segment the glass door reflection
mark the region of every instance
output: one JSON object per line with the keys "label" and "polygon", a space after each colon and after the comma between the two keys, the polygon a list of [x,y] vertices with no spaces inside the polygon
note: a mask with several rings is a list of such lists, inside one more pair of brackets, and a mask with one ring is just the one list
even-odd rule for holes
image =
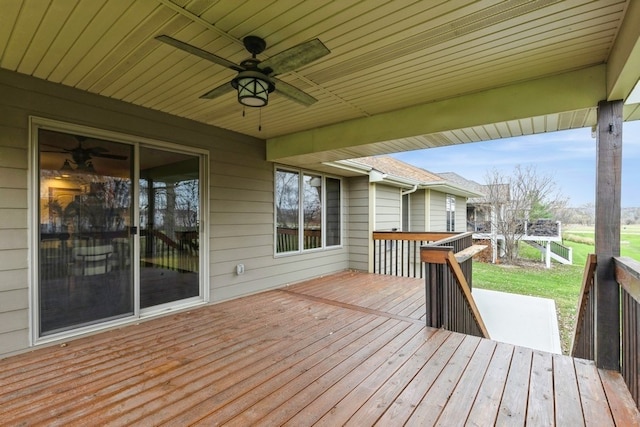
{"label": "glass door reflection", "polygon": [[140,217],[140,306],[143,309],[201,296],[199,269],[199,234],[200,198],[199,157],[146,147],[140,147],[139,213]]}
{"label": "glass door reflection", "polygon": [[129,231],[132,221],[132,173],[133,151],[130,145],[63,132],[40,129],[38,135],[40,178],[39,234],[38,265],[39,327],[41,336],[132,315],[134,311],[134,291],[131,259],[133,238]]}

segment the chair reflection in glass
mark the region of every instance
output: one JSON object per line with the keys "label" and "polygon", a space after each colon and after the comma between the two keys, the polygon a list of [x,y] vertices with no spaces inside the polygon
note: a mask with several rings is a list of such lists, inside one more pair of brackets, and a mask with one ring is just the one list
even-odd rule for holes
{"label": "chair reflection in glass", "polygon": [[72,259],[73,265],[72,269],[73,283],[77,283],[80,287],[74,287],[73,294],[78,295],[79,300],[75,300],[82,305],[89,303],[91,305],[96,304],[100,306],[104,304],[109,300],[113,293],[111,275],[113,264],[112,260],[113,248],[112,244],[104,244],[100,245],[94,245],[74,247],[72,250]]}

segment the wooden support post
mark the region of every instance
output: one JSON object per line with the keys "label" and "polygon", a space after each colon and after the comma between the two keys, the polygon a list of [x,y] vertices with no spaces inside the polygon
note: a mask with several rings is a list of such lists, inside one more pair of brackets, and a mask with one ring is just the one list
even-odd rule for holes
{"label": "wooden support post", "polygon": [[622,101],[601,101],[598,106],[597,152],[595,242],[597,261],[595,284],[596,288],[596,301],[595,361],[599,368],[620,370],[620,298],[619,286],[615,279],[615,268],[613,257],[620,256],[621,208],[621,164],[622,142]]}

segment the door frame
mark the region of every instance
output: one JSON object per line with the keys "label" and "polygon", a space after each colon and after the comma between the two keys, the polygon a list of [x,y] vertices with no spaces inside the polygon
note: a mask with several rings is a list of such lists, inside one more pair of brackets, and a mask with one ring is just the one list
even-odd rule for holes
{"label": "door frame", "polygon": [[[35,116],[29,116],[29,133],[28,137],[29,167],[27,191],[28,197],[28,243],[29,270],[28,274],[30,346],[40,345],[119,326],[205,304],[210,301],[209,244],[209,150],[139,136]],[[40,306],[39,295],[39,244],[40,232],[39,215],[40,203],[39,184],[40,179],[38,129],[44,129],[68,133],[74,133],[131,145],[134,149],[133,199],[133,224],[139,231],[139,146],[199,156],[200,195],[199,244],[200,298],[178,301],[174,304],[160,306],[156,309],[140,310],[139,250],[140,235],[136,232],[131,250],[134,281],[134,312],[132,316],[71,329],[63,332],[42,336],[39,327]]]}

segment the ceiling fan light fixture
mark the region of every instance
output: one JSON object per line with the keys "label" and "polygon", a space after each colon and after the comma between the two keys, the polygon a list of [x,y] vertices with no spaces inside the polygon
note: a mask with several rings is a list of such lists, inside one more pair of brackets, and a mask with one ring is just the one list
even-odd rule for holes
{"label": "ceiling fan light fixture", "polygon": [[60,171],[72,171],[74,170],[70,163],[68,159],[65,159],[65,160],[61,168],[60,167]]}
{"label": "ceiling fan light fixture", "polygon": [[240,72],[237,77],[232,80],[231,85],[237,90],[238,96],[238,102],[246,106],[253,107],[262,107],[268,105],[268,95],[275,89],[275,85],[270,80],[267,76],[259,72],[249,70]]}

